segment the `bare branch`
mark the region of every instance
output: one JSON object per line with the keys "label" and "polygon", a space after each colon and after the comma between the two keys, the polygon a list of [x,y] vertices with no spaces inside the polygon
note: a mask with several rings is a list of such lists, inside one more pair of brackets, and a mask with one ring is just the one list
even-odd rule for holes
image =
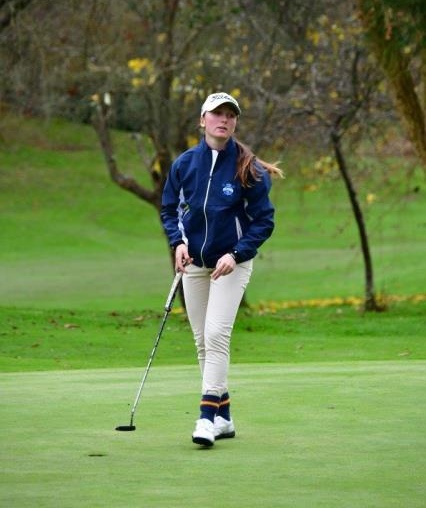
{"label": "bare branch", "polygon": [[131,139],[135,141],[135,144],[137,152],[144,166],[147,170],[152,167],[155,161],[156,157],[148,157],[145,149],[144,148],[142,141],[142,135],[138,132],[132,132],[131,137]]}
{"label": "bare branch", "polygon": [[4,12],[0,13],[0,31],[1,31],[10,25],[13,19],[18,12],[26,8],[33,0],[16,0],[14,1],[0,1],[0,9],[3,9]]}
{"label": "bare branch", "polygon": [[102,103],[97,105],[96,109],[92,118],[92,122],[99,139],[111,179],[121,188],[134,194],[138,197],[156,206],[158,205],[158,200],[157,193],[142,186],[133,178],[127,176],[120,172],[117,163],[109,130],[108,125],[108,109],[106,105]]}

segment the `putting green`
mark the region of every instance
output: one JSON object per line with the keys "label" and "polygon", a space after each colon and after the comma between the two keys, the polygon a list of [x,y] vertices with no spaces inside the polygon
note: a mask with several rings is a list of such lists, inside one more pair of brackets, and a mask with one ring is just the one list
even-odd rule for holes
{"label": "putting green", "polygon": [[232,405],[237,431],[236,439],[219,441],[212,449],[204,450],[192,444],[190,437],[197,414],[199,381],[197,367],[152,367],[136,415],[136,431],[122,433],[114,431],[115,425],[128,424],[130,411],[143,371],[133,369],[18,373],[0,374],[2,392],[1,437],[1,479],[0,504],[8,508],[145,507],[189,508],[202,506],[236,508],[247,507],[339,507],[412,508],[425,506],[425,439],[424,424],[426,362],[403,360],[396,362],[349,362],[295,365],[276,364],[234,365],[231,370]]}

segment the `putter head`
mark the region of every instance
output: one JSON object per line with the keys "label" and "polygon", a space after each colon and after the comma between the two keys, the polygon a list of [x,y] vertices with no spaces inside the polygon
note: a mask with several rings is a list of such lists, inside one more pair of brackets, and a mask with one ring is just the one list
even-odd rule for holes
{"label": "putter head", "polygon": [[118,426],[114,429],[117,431],[135,431],[136,429],[137,428],[133,425],[121,425],[123,426]]}

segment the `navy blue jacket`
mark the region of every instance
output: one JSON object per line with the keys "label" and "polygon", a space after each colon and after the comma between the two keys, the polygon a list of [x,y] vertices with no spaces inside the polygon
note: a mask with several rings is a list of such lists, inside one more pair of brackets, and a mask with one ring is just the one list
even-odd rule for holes
{"label": "navy blue jacket", "polygon": [[227,252],[234,252],[239,263],[253,258],[261,244],[271,235],[274,228],[274,209],[268,196],[271,185],[270,177],[267,171],[257,162],[259,181],[252,181],[250,187],[244,188],[236,177],[236,166],[239,148],[231,137],[224,150],[220,150],[212,172],[212,151],[203,138],[197,146],[181,154],[172,165],[163,191],[162,202],[161,219],[171,246],[176,246],[183,242],[187,243],[189,253],[195,265],[214,268],[218,259]]}

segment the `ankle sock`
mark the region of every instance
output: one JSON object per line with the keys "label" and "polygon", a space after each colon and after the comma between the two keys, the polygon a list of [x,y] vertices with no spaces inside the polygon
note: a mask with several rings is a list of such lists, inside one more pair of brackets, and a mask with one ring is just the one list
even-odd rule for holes
{"label": "ankle sock", "polygon": [[218,413],[217,411],[217,415],[229,421],[231,420],[230,409],[230,397],[228,392],[225,392],[220,399]]}
{"label": "ankle sock", "polygon": [[214,418],[219,408],[220,397],[211,395],[203,395],[200,405],[200,413],[201,411],[200,419],[207,419],[214,423]]}

